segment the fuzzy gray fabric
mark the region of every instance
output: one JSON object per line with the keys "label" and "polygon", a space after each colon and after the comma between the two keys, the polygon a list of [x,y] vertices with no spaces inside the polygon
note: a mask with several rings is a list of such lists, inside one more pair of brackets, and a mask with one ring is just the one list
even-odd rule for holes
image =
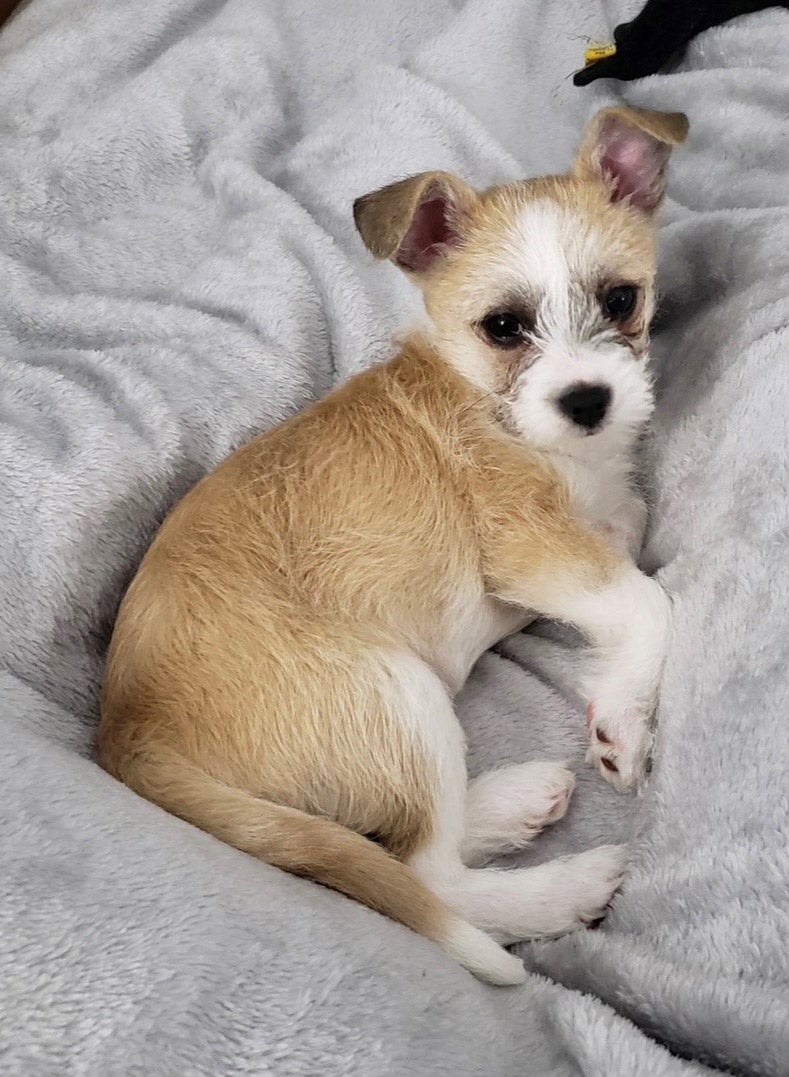
{"label": "fuzzy gray fabric", "polygon": [[[787,43],[789,12],[770,10],[703,34],[675,72],[638,83],[575,90],[567,77],[581,61],[584,36],[602,37],[640,6],[630,0],[385,0],[226,0],[33,0],[0,35],[0,712],[3,740],[0,821],[0,1071],[5,1075],[384,1075],[657,1077],[708,1072],[789,1074],[787,792],[789,440]],[[603,928],[522,950],[532,973],[523,989],[486,988],[424,940],[341,897],[253,861],[147,804],[103,774],[91,758],[102,662],[117,602],[163,513],[195,480],[256,431],[270,427],[361,365],[384,356],[416,304],[411,286],[391,268],[373,265],[353,231],[352,198],[409,172],[446,167],[479,184],[566,167],[584,120],[617,93],[636,105],[688,112],[692,138],[675,156],[663,231],[662,330],[657,337],[660,396],[651,468],[655,516],[644,560],[674,595],[677,629],[665,679],[654,773],[643,798],[619,797],[583,765],[583,723],[572,690],[582,656],[547,629],[511,639],[481,660],[461,701],[475,771],[496,762],[569,757],[580,771],[570,816],[534,846],[525,861],[632,835],[632,871]]]}

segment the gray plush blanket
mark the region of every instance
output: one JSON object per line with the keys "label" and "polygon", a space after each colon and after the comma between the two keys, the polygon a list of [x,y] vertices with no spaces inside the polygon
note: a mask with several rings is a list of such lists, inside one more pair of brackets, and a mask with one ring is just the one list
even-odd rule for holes
{"label": "gray plush blanket", "polygon": [[[585,36],[602,37],[641,5],[633,0],[159,0],[33,0],[0,34],[0,783],[0,1071],[5,1075],[453,1075],[636,1075],[789,1073],[789,875],[787,830],[789,521],[788,206],[789,11],[769,10],[702,35],[671,75],[575,90],[567,77],[581,62]],[[163,513],[202,474],[253,433],[273,425],[361,365],[382,357],[415,308],[412,287],[392,269],[373,265],[354,233],[349,206],[356,195],[413,171],[446,167],[479,184],[564,168],[587,115],[619,95],[636,105],[688,112],[692,138],[675,156],[663,234],[661,330],[656,339],[660,400],[650,464],[654,511],[645,560],[675,597],[676,633],[665,678],[654,772],[642,798],[618,797],[583,765],[583,722],[572,691],[583,656],[547,630],[512,638],[481,660],[461,701],[474,768],[530,758],[571,758],[580,779],[570,816],[526,855],[536,860],[610,839],[632,838],[632,870],[602,929],[522,949],[531,973],[523,989],[485,988],[429,943],[341,897],[246,858],[139,799],[105,775],[91,758],[103,657],[118,600]]]}

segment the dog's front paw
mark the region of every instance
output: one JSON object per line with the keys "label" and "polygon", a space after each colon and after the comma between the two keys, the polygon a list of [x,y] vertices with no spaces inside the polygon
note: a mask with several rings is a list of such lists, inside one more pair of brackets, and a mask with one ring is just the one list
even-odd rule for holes
{"label": "dog's front paw", "polygon": [[590,738],[586,759],[597,768],[605,780],[620,792],[628,791],[642,781],[647,772],[653,737],[650,726],[651,711],[639,707],[613,709],[590,702],[587,712],[587,726]]}

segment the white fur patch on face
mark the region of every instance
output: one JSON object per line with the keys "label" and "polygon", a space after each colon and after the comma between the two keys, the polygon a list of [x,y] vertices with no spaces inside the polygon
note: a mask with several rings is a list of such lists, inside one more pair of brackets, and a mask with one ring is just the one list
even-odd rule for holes
{"label": "white fur patch on face", "polygon": [[602,236],[592,224],[551,200],[546,199],[529,203],[521,211],[510,234],[506,252],[506,263],[514,269],[518,279],[513,281],[514,285],[527,283],[529,290],[539,294],[541,315],[555,331],[568,330],[571,316],[571,286],[579,281],[590,280],[599,265],[603,243]]}
{"label": "white fur patch on face", "polygon": [[[596,449],[617,452],[632,440],[634,431],[649,418],[653,405],[650,380],[645,363],[636,359],[628,346],[617,339],[616,331],[602,318],[595,284],[601,273],[615,270],[618,252],[611,245],[611,236],[603,236],[591,221],[548,199],[527,204],[522,210],[500,250],[499,274],[504,289],[520,290],[532,298],[536,308],[535,355],[514,383],[509,402],[512,421],[519,433],[539,447],[588,456],[593,438]],[[563,394],[580,385],[606,387],[612,398],[603,422],[591,432],[567,418],[556,403]]]}
{"label": "white fur patch on face", "polygon": [[[539,358],[518,378],[510,406],[511,418],[519,433],[540,448],[558,450],[567,454],[588,456],[596,451],[604,455],[621,452],[631,443],[635,432],[649,419],[653,408],[653,397],[649,378],[643,361],[635,360],[627,348],[613,344],[564,346],[563,342],[551,342],[541,352]],[[558,402],[564,394],[579,385],[604,386],[612,393],[608,410],[599,428],[589,433],[568,418],[560,409]]]}

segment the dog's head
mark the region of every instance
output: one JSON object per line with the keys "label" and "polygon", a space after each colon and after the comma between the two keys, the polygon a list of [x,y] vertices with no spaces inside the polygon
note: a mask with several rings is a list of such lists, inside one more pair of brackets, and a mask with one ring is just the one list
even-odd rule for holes
{"label": "dog's head", "polygon": [[495,396],[507,424],[538,447],[573,453],[590,449],[589,436],[603,448],[627,442],[652,411],[650,380],[645,364],[649,323],[653,312],[655,267],[654,215],[664,196],[666,167],[672,147],[687,136],[685,116],[611,107],[598,113],[588,126],[570,173],[494,187],[480,194],[449,173],[424,173],[360,198],[354,205],[355,222],[367,247],[377,257],[391,259],[420,285],[442,354],[484,393]]}

